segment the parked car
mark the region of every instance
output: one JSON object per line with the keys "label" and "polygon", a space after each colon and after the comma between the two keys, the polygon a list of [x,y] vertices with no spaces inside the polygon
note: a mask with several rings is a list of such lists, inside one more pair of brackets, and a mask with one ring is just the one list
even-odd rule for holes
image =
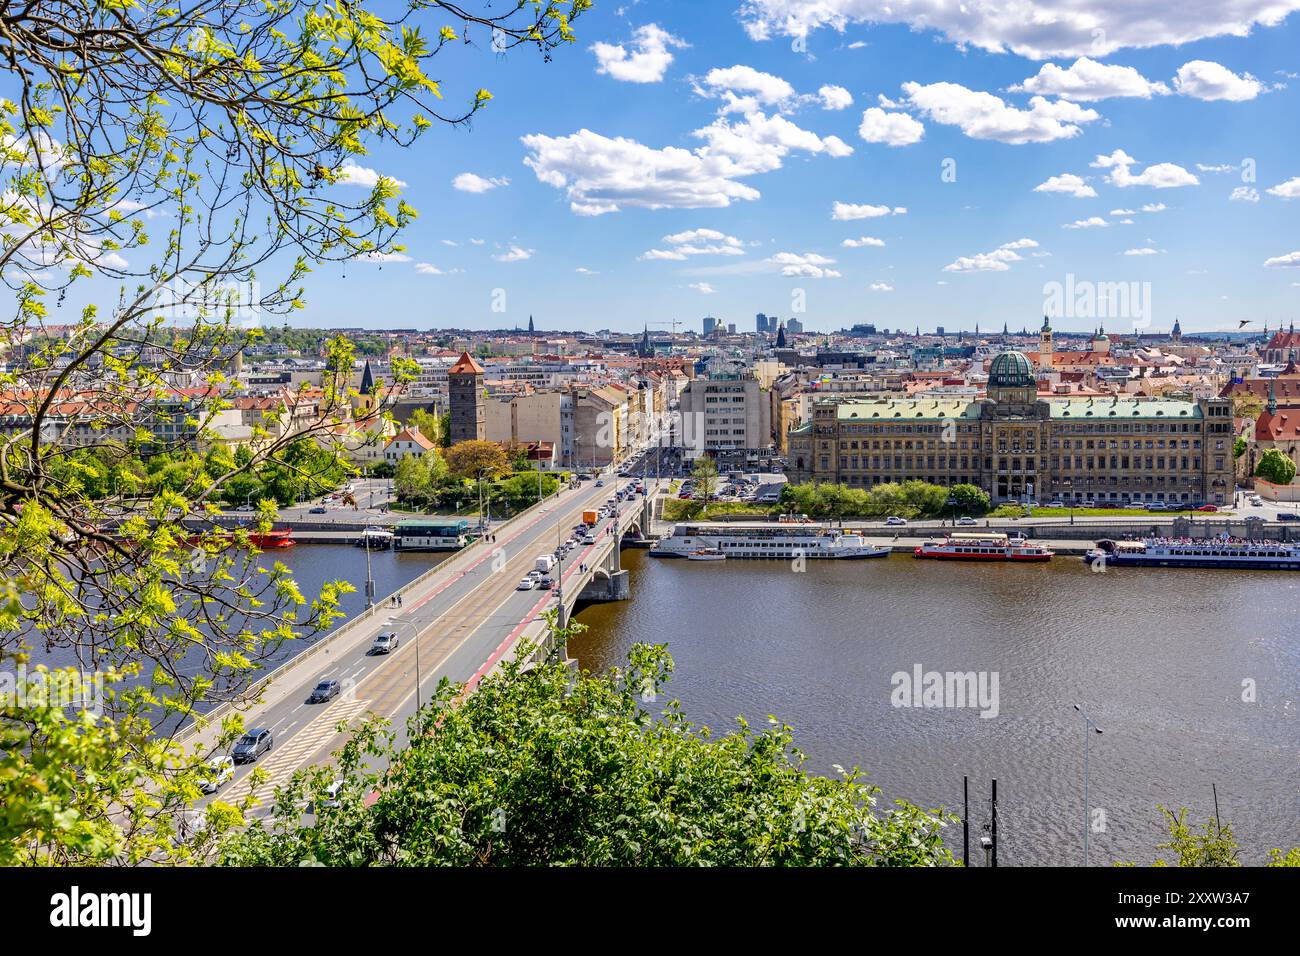
{"label": "parked car", "polygon": [[1194,509],[1200,512],[1205,512],[1214,513],[1218,511],[1218,506],[1211,504],[1205,504]]}
{"label": "parked car", "polygon": [[1300,521],[1300,516],[1295,513],[1288,513],[1278,513],[1275,519],[1281,522],[1291,522]]}
{"label": "parked car", "polygon": [[220,755],[211,758],[202,770],[203,778],[200,784],[200,788],[203,793],[208,794],[217,792],[223,784],[227,782],[233,777],[234,761],[229,755]]}
{"label": "parked car", "polygon": [[956,521],[957,525],[962,526],[973,526],[977,524],[977,522],[972,516],[963,516]]}
{"label": "parked car", "polygon": [[334,679],[321,679],[312,692],[309,699],[309,703],[322,703],[327,702],[338,696],[341,690],[341,686],[339,681]]}
{"label": "parked car", "polygon": [[1162,511],[1166,510],[1166,506],[1164,502],[1155,501],[1146,503],[1145,508],[1148,511]]}
{"label": "parked car", "polygon": [[319,505],[309,509],[309,514],[327,514],[327,508],[323,505]]}
{"label": "parked car", "polygon": [[255,728],[245,733],[236,743],[231,753],[232,761],[236,763],[255,762],[263,753],[271,752],[273,740],[270,730],[263,728]]}
{"label": "parked car", "polygon": [[254,511],[253,505],[246,504],[239,506],[234,510],[237,512],[241,512],[245,513]]}
{"label": "parked car", "polygon": [[515,590],[526,591],[536,588],[537,584],[536,580],[531,577],[524,577],[519,583]]}
{"label": "parked car", "polygon": [[896,527],[901,526],[906,526],[908,523],[906,519],[898,516],[890,516],[884,522],[886,526]]}
{"label": "parked car", "polygon": [[1054,500],[1048,503],[1047,507],[1052,508],[1065,508],[1066,506],[1064,502],[1060,500]]}
{"label": "parked car", "polygon": [[374,639],[370,648],[370,653],[376,655],[390,653],[399,646],[399,638],[397,632],[385,632],[377,635]]}

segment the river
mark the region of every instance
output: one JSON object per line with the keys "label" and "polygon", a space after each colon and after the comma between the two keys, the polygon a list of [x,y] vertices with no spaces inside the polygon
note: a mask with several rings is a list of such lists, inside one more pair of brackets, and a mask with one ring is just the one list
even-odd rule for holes
{"label": "river", "polygon": [[[1059,557],[1044,566],[923,562],[898,554],[883,560],[809,562],[803,574],[781,561],[695,562],[657,559],[633,549],[622,553],[633,591],[630,601],[586,606],[576,617],[590,629],[569,644],[581,667],[600,672],[621,662],[634,642],[666,642],[677,668],[668,690],[693,720],[725,733],[739,714],[760,727],[771,713],[791,726],[815,773],[858,765],[881,790],[880,807],[897,798],[961,813],[963,773],[970,775],[972,845],[988,817],[989,780],[998,780],[999,864],[1073,864],[1082,863],[1084,722],[1072,705],[1081,703],[1104,732],[1090,743],[1090,801],[1097,824],[1090,838],[1093,866],[1119,860],[1151,861],[1168,835],[1157,805],[1191,808],[1190,821],[1200,825],[1214,812],[1211,784],[1216,784],[1223,820],[1233,826],[1246,864],[1261,864],[1272,846],[1300,846],[1300,573],[1113,568],[1094,574],[1078,559]],[[978,672],[997,676],[997,716],[982,716],[979,707],[894,707],[894,675],[920,665],[923,671]],[[959,854],[962,828],[956,824],[947,834]],[[972,865],[983,864],[981,851],[972,848]]]}

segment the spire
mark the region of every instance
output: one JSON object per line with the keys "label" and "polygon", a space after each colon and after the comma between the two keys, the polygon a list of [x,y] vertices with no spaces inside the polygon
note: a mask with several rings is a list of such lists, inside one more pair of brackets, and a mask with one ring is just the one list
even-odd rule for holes
{"label": "spire", "polygon": [[1269,384],[1269,388],[1268,401],[1266,407],[1269,416],[1276,415],[1278,407],[1275,392],[1275,379],[1270,377]]}
{"label": "spire", "polygon": [[531,334],[535,332],[535,327],[533,318],[530,313],[528,324],[528,332]]}
{"label": "spire", "polygon": [[1044,313],[1043,319],[1043,323],[1040,331],[1047,332],[1051,332],[1048,316]]}
{"label": "spire", "polygon": [[364,366],[360,387],[360,394],[367,395],[372,393],[375,387],[375,380],[369,359],[367,359]]}
{"label": "spire", "polygon": [[776,348],[786,348],[786,340],[784,322],[780,322],[778,325],[776,344]]}

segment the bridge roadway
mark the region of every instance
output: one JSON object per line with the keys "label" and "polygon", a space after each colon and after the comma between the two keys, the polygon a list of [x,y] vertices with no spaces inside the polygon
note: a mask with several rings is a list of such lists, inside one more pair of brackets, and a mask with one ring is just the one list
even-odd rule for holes
{"label": "bridge roadway", "polygon": [[[270,778],[259,790],[263,808],[269,804],[272,791],[299,768],[326,763],[346,738],[335,729],[342,721],[352,726],[370,712],[391,719],[401,741],[405,739],[405,721],[417,710],[417,656],[421,703],[427,700],[443,676],[472,687],[514,652],[521,637],[537,637],[544,630],[543,613],[558,604],[557,590],[516,590],[520,581],[533,567],[537,556],[553,552],[560,540],[568,540],[584,509],[597,509],[626,481],[611,479],[601,488],[588,481],[576,490],[567,490],[497,530],[496,542],[479,541],[404,591],[402,608],[392,607],[387,598],[379,599],[374,614],[311,655],[287,662],[272,676],[262,702],[245,712],[245,728],[270,728],[274,747],[254,764],[236,765],[234,778],[214,797],[231,803],[247,795],[252,768],[262,766]],[[619,565],[612,517],[599,522],[595,543],[573,549],[563,562],[562,590],[566,609],[570,609],[584,586]],[[307,704],[312,688],[324,677],[342,681],[342,695],[325,704]],[[618,523],[622,530],[640,531],[642,498],[619,504]],[[367,652],[376,634],[396,631],[400,646],[389,655],[370,656]],[[210,726],[185,742],[190,750],[211,746],[216,733]]]}

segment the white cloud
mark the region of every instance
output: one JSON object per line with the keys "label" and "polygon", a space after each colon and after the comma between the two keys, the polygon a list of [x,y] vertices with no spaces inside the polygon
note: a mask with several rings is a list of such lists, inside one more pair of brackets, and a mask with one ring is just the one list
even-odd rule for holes
{"label": "white cloud", "polygon": [[1052,192],[1067,193],[1077,198],[1091,198],[1097,195],[1096,190],[1091,186],[1087,185],[1083,178],[1076,175],[1067,173],[1050,177],[1049,179],[1033,188],[1037,192]]}
{"label": "white cloud", "polygon": [[1225,173],[1232,172],[1238,169],[1239,167],[1229,164],[1209,165],[1197,163],[1196,168],[1199,172],[1214,173]]}
{"label": "white cloud", "polygon": [[1141,257],[1161,254],[1162,250],[1158,250],[1151,247],[1143,247],[1139,248],[1134,248],[1126,250],[1122,255],[1134,257]]}
{"label": "white cloud", "polygon": [[471,244],[480,246],[485,244],[486,240],[477,238],[472,238],[469,240]]}
{"label": "white cloud", "polygon": [[1044,64],[1037,74],[1010,88],[1012,92],[1025,92],[1056,96],[1077,101],[1094,101],[1114,97],[1135,97],[1146,98],[1170,93],[1169,88],[1164,83],[1147,81],[1135,68],[1098,62],[1085,56],[1078,59],[1067,69],[1051,63]]}
{"label": "white cloud", "polygon": [[726,68],[714,68],[701,80],[707,90],[696,88],[703,95],[723,96],[728,101],[723,111],[750,112],[759,105],[769,106],[787,103],[795,97],[794,88],[784,79],[755,69],[746,65],[736,65]]}
{"label": "white cloud", "polygon": [[585,277],[589,277],[599,275],[599,273],[584,267],[576,267],[575,272]]}
{"label": "white cloud", "polygon": [[1045,142],[1076,137],[1081,131],[1080,125],[1100,119],[1100,113],[1065,100],[1050,101],[1042,96],[1031,97],[1028,109],[1019,109],[990,93],[972,90],[955,83],[942,82],[924,85],[909,81],[902,85],[908,103],[935,122],[959,127],[970,138],[993,140],[1014,145]]}
{"label": "white cloud", "polygon": [[1300,267],[1300,251],[1296,251],[1284,255],[1270,258],[1263,263],[1267,267]]}
{"label": "white cloud", "polygon": [[[348,161],[341,166],[335,183],[345,185],[353,185],[373,189],[381,178],[381,174],[374,170]],[[394,183],[400,188],[406,187],[407,183],[401,180],[393,179]]]}
{"label": "white cloud", "polygon": [[651,148],[631,139],[606,137],[585,129],[561,138],[537,134],[521,137],[529,153],[524,160],[541,182],[565,190],[574,214],[591,216],[614,212],[626,208],[712,208],[729,206],[733,201],[758,199],[760,192],[738,179],[780,168],[786,156],[795,150],[838,158],[851,154],[853,149],[836,136],[819,137],[783,117],[753,112],[735,124],[722,117],[693,133],[707,144],[691,151],[677,147]]}
{"label": "white cloud", "polygon": [[826,110],[842,110],[852,105],[853,97],[847,89],[838,85],[828,84],[819,88],[818,95],[821,100],[822,108]]}
{"label": "white cloud", "polygon": [[854,204],[835,201],[832,206],[832,213],[831,218],[836,221],[849,221],[893,215],[905,214],[907,210],[903,207],[891,207],[883,205]]}
{"label": "white cloud", "polygon": [[597,72],[625,82],[650,83],[661,81],[674,58],[669,49],[687,47],[686,43],[654,24],[647,24],[636,29],[633,34],[632,53],[620,44],[616,45],[603,42],[595,43],[591,48],[597,59]]}
{"label": "white cloud", "polygon": [[894,291],[894,287],[889,283],[882,281],[870,283],[869,290],[873,292],[890,292]]}
{"label": "white cloud", "polygon": [[1300,177],[1294,177],[1294,178],[1267,189],[1266,192],[1271,195],[1286,199],[1290,199],[1300,197]]}
{"label": "white cloud", "polygon": [[1130,216],[1136,214],[1136,210],[1124,208],[1118,208],[1110,211],[1109,215],[1114,216]]}
{"label": "white cloud", "polygon": [[1178,93],[1203,100],[1214,101],[1218,100],[1241,101],[1253,99],[1264,91],[1264,85],[1249,73],[1237,74],[1216,62],[1201,60],[1192,60],[1180,67],[1174,80]]}
{"label": "white cloud", "polygon": [[871,107],[864,111],[858,133],[864,140],[874,143],[884,143],[890,146],[903,146],[913,144],[921,140],[924,134],[924,125],[907,114],[900,112],[891,113],[877,107]]}
{"label": "white cloud", "polygon": [[443,239],[439,241],[445,245],[451,247],[458,247],[459,245],[458,241],[447,239]]}
{"label": "white cloud", "polygon": [[847,238],[842,241],[841,246],[847,248],[879,247],[883,247],[887,244],[882,239],[866,236],[858,238]]}
{"label": "white cloud", "polygon": [[498,262],[509,263],[523,261],[531,258],[535,250],[522,248],[516,245],[511,245],[507,251],[493,256],[492,258]]}
{"label": "white cloud", "polygon": [[1037,248],[1038,243],[1031,239],[1024,238],[1001,245],[990,253],[982,253],[969,257],[960,257],[944,267],[942,271],[958,273],[964,272],[1005,271],[1009,270],[1011,262],[1021,261],[1019,250],[1024,249]]}
{"label": "white cloud", "polygon": [[1148,203],[1141,206],[1141,211],[1145,213],[1157,213],[1165,211],[1168,207],[1163,203]]}
{"label": "white cloud", "polygon": [[715,255],[738,256],[744,254],[744,245],[741,240],[713,229],[699,228],[674,234],[663,237],[663,241],[671,247],[667,249],[651,249],[637,258],[645,260],[666,260],[681,261],[691,256],[704,255]]}
{"label": "white cloud", "polygon": [[691,283],[688,287],[704,295],[714,294],[716,290],[712,285],[706,282],[700,282],[696,283]]}
{"label": "white cloud", "polygon": [[1297,0],[1243,0],[1173,4],[1158,0],[1031,0],[1015,4],[986,1],[959,3],[940,0],[743,0],[739,16],[752,39],[763,40],[778,35],[804,37],[821,27],[843,32],[849,24],[904,23],[917,30],[933,30],[958,46],[971,45],[990,52],[1011,52],[1035,60],[1071,56],[1106,56],[1120,49],[1184,44],[1216,36],[1246,37],[1256,25],[1274,27],[1300,6]]}
{"label": "white cloud", "polygon": [[415,264],[415,270],[418,274],[427,275],[441,275],[446,274],[441,270],[432,264],[425,262],[421,262]]}
{"label": "white cloud", "polygon": [[456,176],[452,181],[453,187],[460,191],[478,194],[483,193],[495,188],[508,185],[510,180],[506,177],[494,178],[485,178],[469,172],[465,172]]}
{"label": "white cloud", "polygon": [[1098,155],[1090,165],[1094,168],[1104,168],[1110,170],[1106,178],[1111,184],[1122,188],[1134,186],[1148,186],[1159,189],[1180,187],[1199,184],[1199,178],[1182,167],[1172,163],[1160,163],[1149,166],[1136,176],[1131,171],[1131,167],[1138,161],[1119,148],[1108,155]]}
{"label": "white cloud", "polygon": [[1229,197],[1230,201],[1241,201],[1253,203],[1258,203],[1260,200],[1260,194],[1256,188],[1245,186],[1238,186],[1233,189]]}
{"label": "white cloud", "polygon": [[767,261],[781,266],[781,274],[788,277],[815,278],[837,278],[841,276],[839,272],[825,267],[835,264],[835,260],[818,254],[810,253],[800,254],[783,252],[770,257]]}

